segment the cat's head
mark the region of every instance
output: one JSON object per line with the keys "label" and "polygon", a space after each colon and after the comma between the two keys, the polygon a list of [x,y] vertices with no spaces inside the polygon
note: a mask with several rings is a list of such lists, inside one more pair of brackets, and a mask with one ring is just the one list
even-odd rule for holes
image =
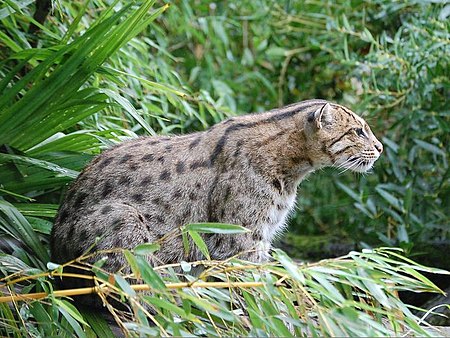
{"label": "cat's head", "polygon": [[360,117],[348,109],[339,105],[327,103],[322,105],[316,110],[309,113],[306,121],[308,133],[316,146],[320,146],[316,153],[319,154],[319,163],[324,166],[331,166],[358,172],[366,172],[370,170],[383,151],[383,146],[379,140],[375,137],[367,123]]}

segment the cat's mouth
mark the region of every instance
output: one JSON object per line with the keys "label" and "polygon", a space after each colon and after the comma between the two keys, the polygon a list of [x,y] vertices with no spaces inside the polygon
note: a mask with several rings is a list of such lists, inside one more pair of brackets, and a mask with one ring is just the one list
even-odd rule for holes
{"label": "cat's mouth", "polygon": [[360,154],[351,156],[341,163],[337,164],[337,168],[342,169],[342,173],[348,170],[361,173],[365,173],[371,170],[376,160],[378,159],[379,155],[373,154],[367,155],[369,154]]}

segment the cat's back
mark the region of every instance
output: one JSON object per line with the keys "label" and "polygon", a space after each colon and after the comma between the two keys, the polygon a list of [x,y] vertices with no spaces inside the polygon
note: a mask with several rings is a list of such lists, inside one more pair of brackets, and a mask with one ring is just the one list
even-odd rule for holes
{"label": "cat's back", "polygon": [[[205,164],[205,154],[210,145],[209,141],[202,143],[203,132],[183,136],[161,137],[143,137],[133,140],[124,142],[105,151],[94,159],[82,172],[69,190],[65,200],[65,207],[72,207],[78,210],[89,207],[103,200],[110,199],[128,199],[132,202],[142,202],[146,199],[158,195],[158,190],[164,190],[165,194],[169,194],[168,187],[178,185],[184,185],[190,182],[193,169],[212,169]],[[203,176],[207,175],[208,170],[204,170]]]}
{"label": "cat's back", "polygon": [[[213,183],[211,180],[219,174],[225,177],[224,173],[229,170],[230,164],[234,167],[241,167],[242,155],[235,151],[243,147],[242,135],[238,137],[229,132],[239,128],[243,123],[250,123],[257,115],[246,116],[234,117],[215,125],[206,131],[178,136],[161,136],[143,137],[126,141],[106,150],[95,158],[80,174],[68,191],[56,222],[57,224],[67,222],[67,215],[71,214],[72,221],[105,200],[112,199],[126,200],[131,203],[150,205],[152,200],[158,200],[162,198],[177,201],[186,194],[190,194],[191,200],[196,190],[198,196],[208,196],[200,193]],[[248,174],[240,168],[240,175]]]}

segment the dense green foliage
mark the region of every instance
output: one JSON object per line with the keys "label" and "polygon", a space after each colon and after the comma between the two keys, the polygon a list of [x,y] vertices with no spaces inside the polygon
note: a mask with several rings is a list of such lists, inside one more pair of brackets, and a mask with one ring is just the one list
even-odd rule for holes
{"label": "dense green foliage", "polygon": [[[315,97],[330,99],[347,105],[364,116],[385,144],[385,155],[375,168],[375,174],[363,178],[348,174],[340,176],[334,171],[321,172],[302,185],[299,203],[300,215],[292,222],[294,231],[310,234],[334,233],[351,238],[357,243],[399,245],[409,250],[415,242],[448,238],[449,175],[447,154],[443,145],[449,144],[449,112],[445,101],[448,94],[448,57],[449,47],[447,7],[424,2],[400,4],[376,1],[362,4],[309,2],[302,3],[288,2],[283,3],[244,1],[218,3],[181,1],[173,5],[157,23],[150,25],[142,38],[133,40],[112,57],[90,77],[80,72],[64,79],[58,71],[48,81],[57,88],[48,92],[48,99],[40,95],[42,88],[34,86],[24,99],[16,102],[20,89],[42,80],[42,71],[60,64],[59,71],[67,70],[69,59],[64,58],[76,45],[63,48],[56,38],[61,35],[63,44],[78,36],[95,12],[89,11],[65,33],[67,23],[73,22],[81,8],[78,2],[65,3],[55,10],[56,25],[47,25],[38,40],[39,49],[30,50],[25,32],[28,23],[23,16],[5,16],[3,24],[11,36],[4,36],[3,61],[3,90],[8,89],[7,81],[17,82],[14,73],[27,74],[26,82],[2,96],[2,106],[9,109],[1,116],[0,143],[9,145],[8,153],[20,155],[17,151],[77,171],[89,159],[86,154],[99,152],[99,148],[123,138],[152,133],[180,133],[202,129],[228,115],[268,109],[282,104]],[[77,174],[56,175],[46,172],[23,173],[12,167],[8,172],[3,169],[1,180],[4,190],[57,204],[63,186]],[[27,70],[49,55],[49,47],[61,51],[34,73]],[[107,58],[106,54],[81,67],[94,67]],[[64,96],[58,97],[57,78],[64,86]],[[27,106],[28,114],[17,114],[29,102],[33,102],[33,109]],[[84,118],[98,111],[105,112],[100,116]],[[40,102],[33,101],[33,93],[40,96]],[[35,146],[47,139],[54,143]],[[58,106],[58,102],[66,102],[67,107]],[[83,104],[87,99],[92,105]]]}
{"label": "dense green foliage", "polygon": [[[4,275],[23,270],[29,275],[44,271],[49,258],[47,243],[52,221],[67,186],[89,160],[103,149],[124,139],[144,135],[182,133],[203,129],[231,115],[264,110],[308,98],[324,98],[347,105],[364,117],[385,146],[385,152],[371,175],[359,176],[327,169],[312,176],[300,189],[299,213],[291,222],[291,232],[311,235],[331,234],[352,240],[361,247],[385,245],[399,246],[414,254],[414,245],[432,240],[447,240],[449,236],[450,185],[448,159],[450,116],[446,100],[449,95],[449,6],[426,1],[396,2],[377,0],[364,2],[280,1],[176,1],[168,8],[148,1],[139,7],[118,0],[113,7],[101,0],[83,1],[60,1],[42,26],[33,19],[34,4],[28,1],[8,1],[0,5],[0,229],[6,246],[15,256],[2,256],[1,270]],[[69,328],[82,330],[71,322],[78,318],[70,304],[55,300],[65,321],[58,327],[40,327],[41,335],[57,334]],[[368,331],[326,331],[321,334],[387,334],[371,325]],[[35,302],[28,315],[44,322],[44,311]],[[352,309],[338,315],[360,316],[360,305],[351,304]],[[258,334],[240,323],[233,334]],[[49,289],[48,280],[44,278],[36,285],[38,291]],[[42,29],[36,34],[29,34],[30,21]],[[251,318],[251,327],[259,327],[258,316]],[[359,290],[373,293],[374,289],[366,285]],[[271,311],[282,311],[268,305],[260,305]],[[276,319],[264,327],[278,326]],[[229,324],[233,319],[220,317]],[[9,307],[1,307],[4,315]]]}

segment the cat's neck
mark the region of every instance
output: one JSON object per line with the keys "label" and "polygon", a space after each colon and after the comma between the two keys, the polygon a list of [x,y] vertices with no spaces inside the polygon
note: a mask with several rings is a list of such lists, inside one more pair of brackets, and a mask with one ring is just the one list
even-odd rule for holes
{"label": "cat's neck", "polygon": [[[315,170],[315,164],[313,160],[309,155],[306,145],[307,144],[303,130],[298,128],[284,128],[278,131],[274,131],[257,140],[253,145],[253,151],[249,152],[252,162],[262,176],[267,178],[267,180],[278,180],[282,186],[281,190],[291,194],[296,192],[297,187],[304,178]],[[279,184],[274,183],[276,187]]]}
{"label": "cat's neck", "polygon": [[233,163],[237,157],[260,176],[264,178],[283,194],[295,194],[298,184],[317,167],[309,154],[304,129],[304,122],[308,111],[302,110],[292,112],[272,111],[267,113],[247,116],[243,118],[236,118],[222,125],[214,131],[217,139],[210,160],[212,164],[221,165],[227,163]]}

